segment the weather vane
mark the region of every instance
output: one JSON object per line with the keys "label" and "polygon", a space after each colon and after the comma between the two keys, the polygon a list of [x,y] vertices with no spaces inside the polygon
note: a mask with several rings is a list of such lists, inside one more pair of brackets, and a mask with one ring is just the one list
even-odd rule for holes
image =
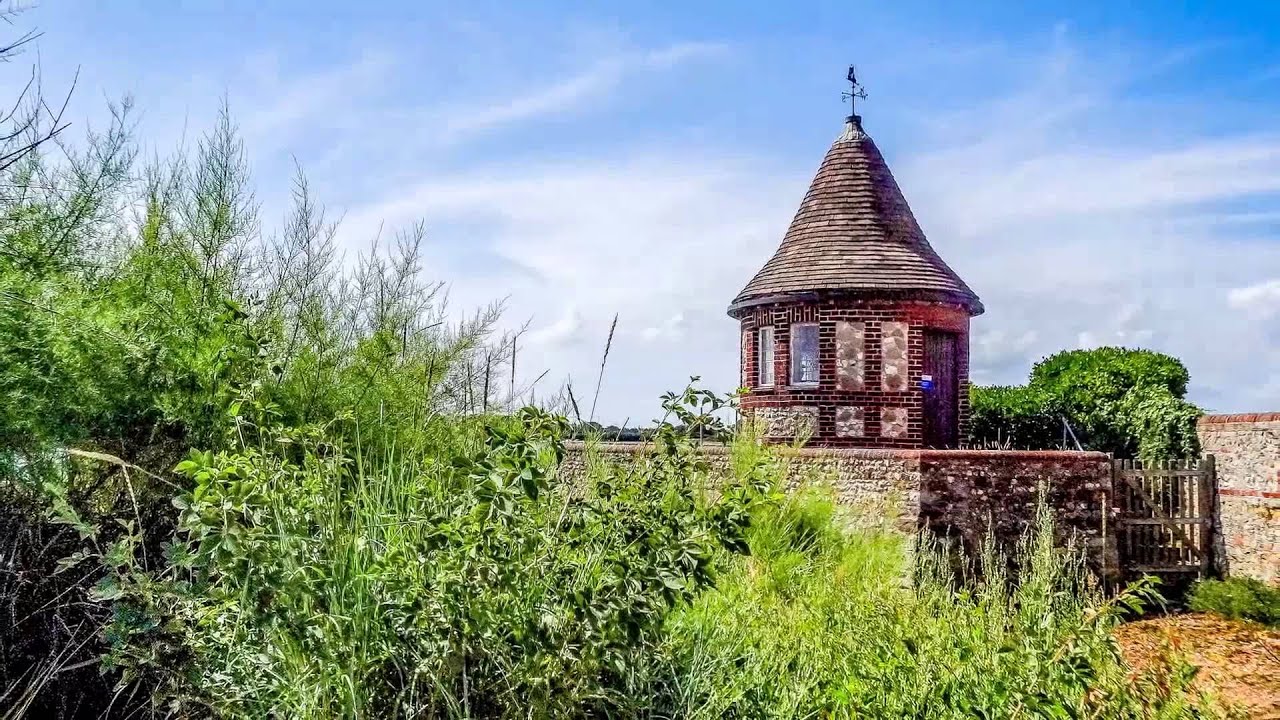
{"label": "weather vane", "polygon": [[857,99],[866,99],[867,95],[864,87],[857,82],[855,66],[851,65],[848,67],[847,79],[851,87],[849,91],[842,92],[842,101],[849,100],[851,108],[850,117],[856,117],[855,104]]}

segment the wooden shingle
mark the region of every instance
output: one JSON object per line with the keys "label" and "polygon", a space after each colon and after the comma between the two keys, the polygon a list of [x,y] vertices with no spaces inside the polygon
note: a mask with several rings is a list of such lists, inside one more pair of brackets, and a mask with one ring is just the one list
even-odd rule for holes
{"label": "wooden shingle", "polygon": [[872,296],[882,293],[896,297],[945,297],[962,305],[974,316],[984,311],[979,298],[930,246],[875,143],[862,129],[858,118],[849,118],[843,131],[828,151],[778,250],[731,303],[730,314],[770,298],[798,293],[837,291]]}

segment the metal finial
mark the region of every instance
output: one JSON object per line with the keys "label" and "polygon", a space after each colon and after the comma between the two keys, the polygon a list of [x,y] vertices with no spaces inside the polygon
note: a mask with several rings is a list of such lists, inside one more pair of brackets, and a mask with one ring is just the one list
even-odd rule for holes
{"label": "metal finial", "polygon": [[857,99],[866,99],[867,95],[864,88],[857,80],[855,66],[851,65],[848,67],[847,80],[851,86],[849,91],[842,92],[842,102],[846,100],[850,101],[850,119],[856,122],[860,120],[856,113],[856,106],[855,104]]}

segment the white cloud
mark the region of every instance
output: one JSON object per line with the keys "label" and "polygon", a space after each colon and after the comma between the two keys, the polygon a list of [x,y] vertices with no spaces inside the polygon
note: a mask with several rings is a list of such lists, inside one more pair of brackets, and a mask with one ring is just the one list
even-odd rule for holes
{"label": "white cloud", "polygon": [[727,52],[727,46],[718,43],[686,42],[646,51],[620,54],[599,59],[584,70],[570,76],[532,89],[500,101],[459,107],[444,111],[438,121],[444,141],[455,141],[468,135],[534,118],[561,114],[581,109],[590,101],[597,100],[617,89],[629,74],[645,71],[665,71],[691,61],[715,57]]}
{"label": "white cloud", "polygon": [[659,324],[643,328],[640,335],[643,340],[650,342],[661,340],[675,341],[682,338],[686,324],[684,313],[679,312],[668,318]]}
{"label": "white cloud", "polygon": [[1228,292],[1228,302],[1231,307],[1248,312],[1266,316],[1270,316],[1280,312],[1280,279],[1275,279],[1252,285],[1233,289]]}
{"label": "white cloud", "polygon": [[575,307],[569,306],[559,318],[552,323],[544,326],[535,326],[524,338],[533,346],[558,346],[579,343],[583,338],[582,330],[583,326],[582,316]]}
{"label": "white cloud", "polygon": [[[737,364],[736,327],[724,313],[729,301],[775,246],[805,180],[760,166],[701,154],[694,148],[671,148],[669,152],[578,163],[537,163],[477,169],[458,175],[433,177],[347,215],[348,228],[367,227],[384,217],[391,226],[423,216],[432,230],[428,264],[455,278],[453,297],[463,306],[482,302],[498,293],[511,295],[506,321],[516,326],[532,316],[536,320],[520,359],[521,375],[531,378],[550,368],[552,377],[572,377],[576,389],[594,383],[613,314],[621,315],[602,387],[599,416],[616,423],[628,416],[643,423],[661,392],[683,386],[690,375],[701,374],[713,385],[728,390]],[[492,277],[475,263],[499,263],[521,269]],[[558,317],[552,324],[539,327],[537,317]]]}
{"label": "white cloud", "polygon": [[245,63],[244,74],[250,86],[243,98],[233,98],[245,133],[256,142],[262,142],[265,136],[281,136],[303,122],[313,123],[326,118],[332,119],[336,109],[347,105],[346,114],[354,114],[360,103],[360,98],[377,88],[395,65],[395,59],[390,53],[382,51],[367,51],[352,60],[308,72],[286,73],[281,67],[280,57],[273,53],[259,53]]}

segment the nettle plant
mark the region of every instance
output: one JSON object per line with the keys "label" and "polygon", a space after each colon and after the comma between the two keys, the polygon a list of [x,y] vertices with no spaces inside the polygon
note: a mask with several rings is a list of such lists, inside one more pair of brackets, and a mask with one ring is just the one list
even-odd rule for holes
{"label": "nettle plant", "polygon": [[259,432],[260,445],[235,452],[194,452],[175,469],[193,488],[173,500],[178,512],[176,535],[155,570],[127,543],[100,554],[111,570],[98,595],[115,603],[108,667],[121,670],[123,687],[144,678],[168,711],[245,716],[334,717],[561,717],[619,708],[643,701],[669,613],[712,585],[725,549],[742,551],[753,505],[767,498],[768,474],[763,468],[707,492],[707,469],[696,451],[698,435],[719,435],[725,428],[709,416],[723,401],[692,387],[664,399],[668,418],[658,425],[652,450],[628,468],[596,468],[580,483],[558,477],[567,421],[533,407],[487,421],[481,433],[411,456],[386,451],[373,459],[335,443],[322,427]]}

